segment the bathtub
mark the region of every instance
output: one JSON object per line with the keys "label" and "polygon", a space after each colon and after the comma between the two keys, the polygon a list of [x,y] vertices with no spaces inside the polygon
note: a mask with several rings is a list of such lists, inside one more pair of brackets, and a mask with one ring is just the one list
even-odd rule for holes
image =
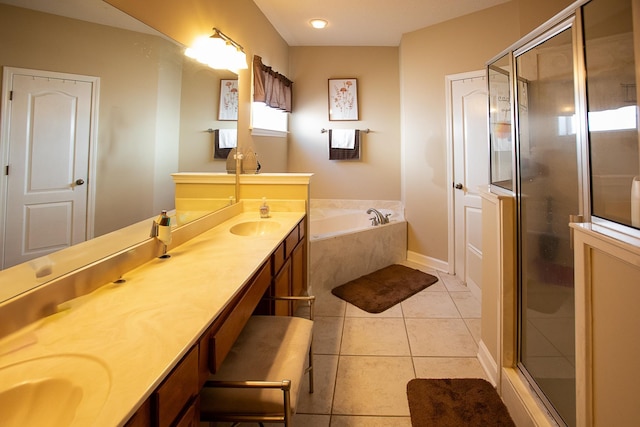
{"label": "bathtub", "polygon": [[[317,294],[329,291],[334,287],[389,265],[406,260],[407,234],[407,225],[402,204],[396,201],[344,200],[310,199],[310,247],[309,261],[310,265],[309,284],[310,292]],[[384,215],[390,214],[388,224],[373,226],[370,218],[375,215],[365,213],[370,208],[375,208]]]}

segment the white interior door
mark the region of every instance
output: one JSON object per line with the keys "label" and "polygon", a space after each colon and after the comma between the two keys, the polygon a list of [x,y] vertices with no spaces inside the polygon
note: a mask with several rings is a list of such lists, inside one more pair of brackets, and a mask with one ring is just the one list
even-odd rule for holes
{"label": "white interior door", "polygon": [[6,197],[4,221],[4,246],[3,269],[86,240],[87,236],[87,214],[89,159],[92,105],[92,83],[68,78],[52,77],[52,73],[32,71],[33,73],[11,73],[10,92],[8,120],[8,160],[6,170]]}
{"label": "white interior door", "polygon": [[472,291],[480,291],[482,270],[481,207],[481,200],[478,190],[479,186],[488,184],[488,100],[484,72],[467,73],[450,81],[452,126],[453,169],[454,251],[455,274],[468,285]]}

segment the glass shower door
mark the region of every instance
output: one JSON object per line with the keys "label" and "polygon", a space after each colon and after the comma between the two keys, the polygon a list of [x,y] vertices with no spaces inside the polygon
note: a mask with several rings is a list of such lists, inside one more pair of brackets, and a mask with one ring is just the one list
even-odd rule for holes
{"label": "glass shower door", "polygon": [[543,42],[516,53],[518,145],[518,203],[520,235],[519,350],[519,367],[556,417],[568,425],[575,425],[574,276],[573,254],[570,238],[569,217],[579,213],[578,163],[575,110],[572,26],[569,22],[551,31]]}

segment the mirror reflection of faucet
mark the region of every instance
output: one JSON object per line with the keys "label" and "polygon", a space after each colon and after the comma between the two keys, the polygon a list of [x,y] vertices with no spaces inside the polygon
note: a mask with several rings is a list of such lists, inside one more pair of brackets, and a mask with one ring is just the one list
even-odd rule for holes
{"label": "mirror reflection of faucet", "polygon": [[166,210],[162,210],[160,217],[156,220],[153,221],[150,237],[155,237],[163,243],[163,252],[160,258],[168,258],[171,256],[167,254],[167,245],[171,244],[172,238],[171,231],[170,218],[168,215]]}

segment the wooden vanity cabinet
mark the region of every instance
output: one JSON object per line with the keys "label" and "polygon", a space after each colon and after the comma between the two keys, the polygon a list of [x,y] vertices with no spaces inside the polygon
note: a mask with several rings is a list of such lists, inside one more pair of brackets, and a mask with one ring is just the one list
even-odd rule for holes
{"label": "wooden vanity cabinet", "polygon": [[125,427],[149,427],[152,425],[151,416],[151,399],[147,399],[142,405],[128,421],[125,425]]}
{"label": "wooden vanity cabinet", "polygon": [[[199,345],[195,345],[167,377],[154,393],[151,400],[153,425],[160,427],[165,427],[179,425],[196,425],[199,421],[199,415],[196,407],[197,399],[200,390],[198,373]],[[196,424],[189,424],[195,420]]]}
{"label": "wooden vanity cabinet", "polygon": [[271,259],[266,261],[243,289],[216,319],[200,339],[199,387],[203,386],[210,373],[216,373],[231,348],[260,301],[269,288],[271,281]]}
{"label": "wooden vanity cabinet", "polygon": [[126,427],[163,427],[167,426],[184,427],[199,427],[199,392],[210,374],[217,371],[251,315],[257,312],[261,313],[291,315],[295,309],[295,305],[284,301],[273,302],[264,300],[264,295],[300,295],[306,291],[307,264],[305,218],[289,234],[245,286],[227,305],[198,341],[149,398],[126,424]]}
{"label": "wooden vanity cabinet", "polygon": [[[306,223],[304,218],[298,224],[272,254],[273,280],[271,296],[298,296],[303,294],[307,288],[306,253]],[[272,305],[271,314],[280,315],[293,315],[297,305],[289,301],[277,301]]]}

